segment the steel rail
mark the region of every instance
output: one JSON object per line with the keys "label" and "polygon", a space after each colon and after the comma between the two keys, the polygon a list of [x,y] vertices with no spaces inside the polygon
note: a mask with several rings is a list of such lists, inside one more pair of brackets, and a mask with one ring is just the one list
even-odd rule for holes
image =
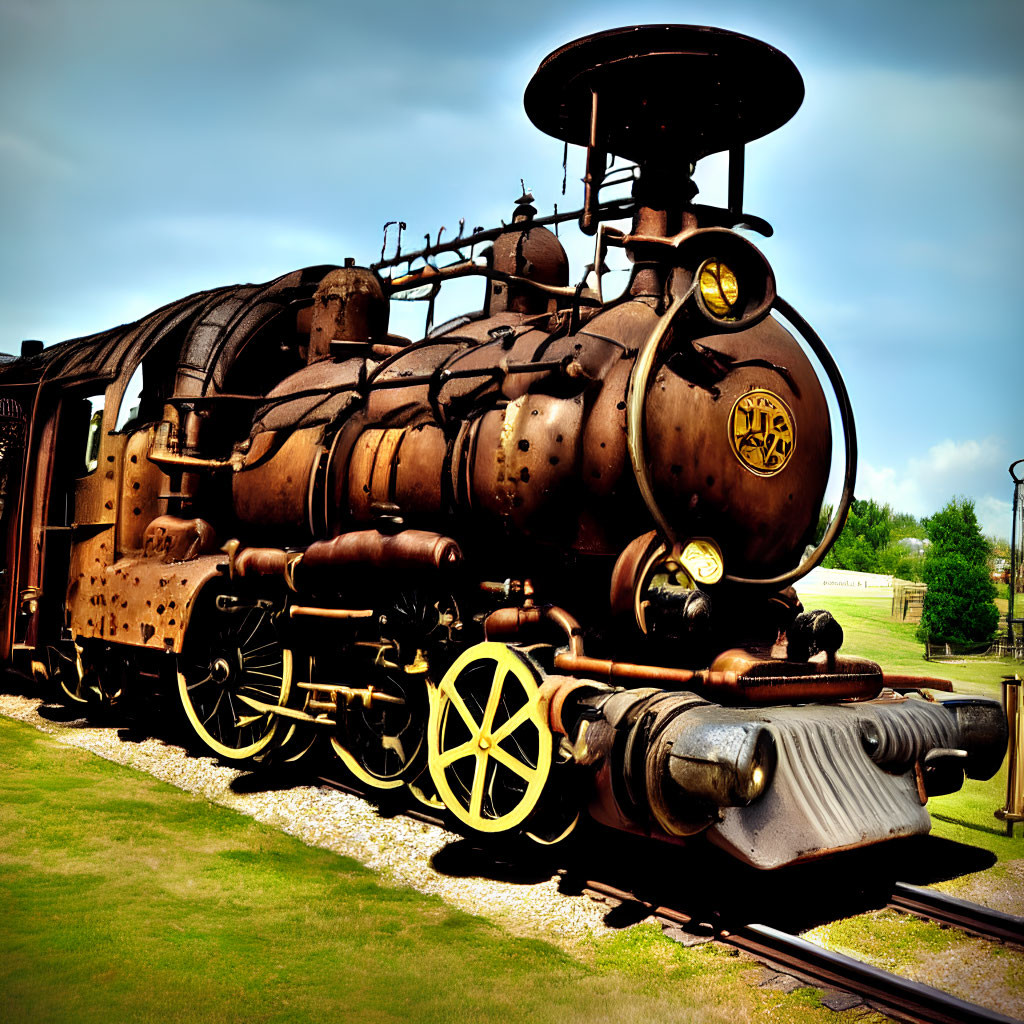
{"label": "steel rail", "polygon": [[[1017,1019],[965,1001],[933,987],[895,975],[840,953],[830,951],[799,937],[762,924],[752,923],[730,928],[711,922],[698,921],[688,914],[643,900],[633,894],[598,881],[589,880],[584,883],[584,891],[643,907],[652,916],[672,925],[681,925],[698,934],[702,930],[713,933],[714,938],[746,953],[761,962],[820,987],[838,989],[858,996],[875,1008],[904,1020],[933,1024],[1011,1024]],[[955,900],[966,919],[968,909],[1009,919],[1019,929],[1024,923],[1021,919]],[[943,901],[924,901],[937,909]],[[896,888],[914,891],[914,887],[900,885]]]}
{"label": "steel rail", "polygon": [[983,938],[1010,943],[1024,947],[1024,918],[999,911],[954,897],[936,890],[896,882],[889,900],[889,908],[909,913],[942,924],[951,926]]}
{"label": "steel rail", "polygon": [[764,962],[810,980],[816,985],[839,989],[858,995],[873,1007],[902,1019],[929,1024],[1018,1024],[1019,1020],[990,1009],[967,1002],[940,990],[919,982],[915,982],[839,953],[824,949],[804,939],[761,924],[748,924],[733,930],[721,929],[716,937]]}

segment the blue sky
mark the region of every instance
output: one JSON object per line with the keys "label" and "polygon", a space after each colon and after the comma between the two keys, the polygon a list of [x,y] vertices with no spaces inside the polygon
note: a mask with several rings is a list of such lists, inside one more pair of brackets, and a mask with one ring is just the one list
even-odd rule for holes
{"label": "blue sky", "polygon": [[[973,497],[987,532],[1009,534],[1011,461],[1024,456],[1019,276],[1024,272],[1024,59],[1024,5],[1014,0],[831,3],[775,0],[707,4],[562,0],[487,6],[460,2],[364,4],[266,0],[0,0],[0,350],[14,351],[25,336],[54,341],[129,321],[178,296],[224,283],[265,280],[301,265],[378,258],[384,221],[404,219],[410,244],[425,233],[506,219],[524,177],[543,211],[579,205],[580,158],[571,157],[568,195],[560,196],[562,145],[533,129],[522,110],[522,91],[543,55],[572,38],[609,27],[644,22],[710,23],[760,37],[788,53],[803,73],[808,97],[792,122],[748,149],[746,207],[774,224],[775,237],[756,241],[775,268],[780,293],[801,310],[830,346],[846,378],[856,413],[862,453],[856,492],[921,516],[957,494]],[[713,161],[697,175],[705,202],[723,200],[722,164]],[[576,274],[587,249],[571,247]]]}

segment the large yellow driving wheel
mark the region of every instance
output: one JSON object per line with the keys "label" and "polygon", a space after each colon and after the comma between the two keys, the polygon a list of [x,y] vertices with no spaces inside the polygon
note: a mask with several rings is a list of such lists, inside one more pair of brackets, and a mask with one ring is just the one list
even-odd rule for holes
{"label": "large yellow driving wheel", "polygon": [[552,737],[547,718],[547,701],[542,698],[538,675],[523,655],[502,643],[484,642],[467,649],[454,663],[436,688],[431,687],[428,733],[428,763],[433,782],[446,807],[465,824],[478,831],[493,833],[515,828],[527,818],[537,804],[549,775],[552,756]]}

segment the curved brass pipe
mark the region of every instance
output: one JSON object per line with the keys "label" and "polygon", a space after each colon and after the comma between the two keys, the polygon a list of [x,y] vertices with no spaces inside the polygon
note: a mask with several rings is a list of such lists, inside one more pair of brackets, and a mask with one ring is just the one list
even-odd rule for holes
{"label": "curved brass pipe", "polygon": [[[855,427],[850,399],[838,367],[821,338],[788,302],[776,295],[773,305],[792,325],[821,363],[835,394],[843,427],[845,454],[844,487],[835,514],[821,541],[809,557],[787,572],[770,578],[747,578],[725,574],[723,579],[733,583],[784,588],[803,577],[820,563],[843,527],[852,500],[857,464],[857,447]],[[627,445],[633,470],[642,496],[658,528],[671,547],[678,539],[654,496],[648,468],[643,433],[643,416],[650,373],[664,347],[664,340],[672,321],[696,286],[695,280],[685,294],[675,297],[645,342],[630,378],[627,394]]]}
{"label": "curved brass pipe", "polygon": [[552,605],[543,606],[509,607],[498,609],[487,616],[483,623],[485,638],[489,640],[496,637],[515,638],[525,628],[536,625],[545,620],[553,622],[564,632],[567,638],[571,658],[583,657],[582,630],[577,620],[562,608]]}
{"label": "curved brass pipe", "polygon": [[845,451],[844,485],[841,497],[833,518],[821,541],[810,556],[791,570],[776,577],[761,579],[751,579],[725,574],[724,579],[734,583],[760,585],[781,589],[791,585],[820,564],[845,524],[848,511],[853,500],[853,492],[857,466],[857,443],[852,407],[841,373],[823,341],[797,311],[781,297],[777,296],[773,305],[795,328],[821,363],[832,386],[839,408],[843,428]]}
{"label": "curved brass pipe", "polygon": [[672,322],[696,288],[696,277],[682,295],[676,295],[644,343],[629,379],[626,403],[627,447],[635,478],[644,501],[658,528],[671,547],[677,539],[676,535],[658,504],[654,494],[647,462],[644,435],[644,411],[649,378],[654,365],[664,347],[665,339]]}

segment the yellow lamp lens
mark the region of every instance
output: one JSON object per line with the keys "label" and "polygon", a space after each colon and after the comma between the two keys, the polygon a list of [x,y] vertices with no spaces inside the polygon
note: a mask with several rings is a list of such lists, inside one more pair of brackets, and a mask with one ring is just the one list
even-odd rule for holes
{"label": "yellow lamp lens", "polygon": [[699,272],[699,285],[704,303],[710,312],[717,317],[726,318],[733,313],[739,298],[739,287],[737,279],[732,270],[722,262],[713,259],[705,262]]}

